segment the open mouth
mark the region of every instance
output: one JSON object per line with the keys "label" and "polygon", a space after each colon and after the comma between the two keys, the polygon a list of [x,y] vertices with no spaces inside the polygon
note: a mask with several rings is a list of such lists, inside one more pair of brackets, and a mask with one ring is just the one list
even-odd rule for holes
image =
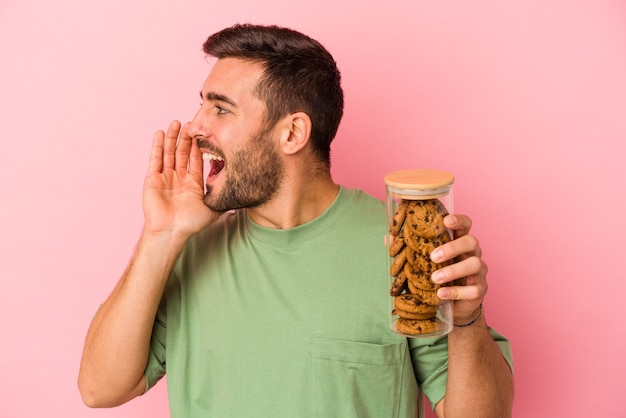
{"label": "open mouth", "polygon": [[202,152],[202,158],[204,162],[204,172],[208,174],[208,178],[212,178],[218,175],[220,171],[224,168],[224,159],[217,155],[206,152]]}

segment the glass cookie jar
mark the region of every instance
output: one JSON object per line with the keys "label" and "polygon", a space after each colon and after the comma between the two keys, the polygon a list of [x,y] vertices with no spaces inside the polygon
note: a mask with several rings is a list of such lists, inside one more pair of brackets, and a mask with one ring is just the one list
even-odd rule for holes
{"label": "glass cookie jar", "polygon": [[431,276],[434,271],[451,263],[435,263],[430,258],[430,253],[437,247],[452,240],[452,233],[443,226],[443,218],[449,213],[453,213],[453,191],[454,175],[444,171],[420,169],[391,172],[385,176],[387,213],[389,222],[389,229],[385,241],[388,255],[389,309],[389,326],[394,333],[408,337],[429,337],[447,334],[452,330],[453,324],[452,302],[440,300],[437,296],[437,289],[441,286],[432,282]]}

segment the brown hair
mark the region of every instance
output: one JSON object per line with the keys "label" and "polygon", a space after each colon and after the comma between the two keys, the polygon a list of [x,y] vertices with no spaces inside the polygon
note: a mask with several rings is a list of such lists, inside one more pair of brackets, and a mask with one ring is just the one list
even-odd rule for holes
{"label": "brown hair", "polygon": [[332,56],[319,42],[303,34],[293,30],[276,26],[265,26],[246,24],[238,24],[211,35],[203,45],[204,53],[217,58],[237,58],[259,62],[264,68],[264,73],[254,92],[267,106],[266,123],[271,127],[283,116],[299,111],[305,112],[311,119],[312,125],[311,141],[315,154],[330,167],[330,145],[336,134],[343,112],[344,101],[340,73]]}

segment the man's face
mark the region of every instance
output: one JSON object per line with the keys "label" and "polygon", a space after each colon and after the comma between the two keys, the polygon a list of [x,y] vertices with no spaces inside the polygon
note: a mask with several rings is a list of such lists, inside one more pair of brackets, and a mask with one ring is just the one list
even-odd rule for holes
{"label": "man's face", "polygon": [[217,61],[202,88],[202,105],[189,127],[189,134],[196,140],[205,160],[206,192],[204,199],[205,204],[214,211],[222,212],[232,209],[259,206],[271,199],[278,189],[283,176],[283,164],[277,149],[272,128],[264,127],[265,104],[252,94],[263,70],[260,65],[234,58],[225,58]]}

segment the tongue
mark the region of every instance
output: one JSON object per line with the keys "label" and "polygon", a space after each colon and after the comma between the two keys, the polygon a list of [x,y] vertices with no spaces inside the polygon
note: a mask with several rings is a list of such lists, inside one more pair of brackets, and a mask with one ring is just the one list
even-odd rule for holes
{"label": "tongue", "polygon": [[213,160],[210,167],[209,176],[212,176],[216,175],[223,169],[224,165],[224,161],[217,160]]}

